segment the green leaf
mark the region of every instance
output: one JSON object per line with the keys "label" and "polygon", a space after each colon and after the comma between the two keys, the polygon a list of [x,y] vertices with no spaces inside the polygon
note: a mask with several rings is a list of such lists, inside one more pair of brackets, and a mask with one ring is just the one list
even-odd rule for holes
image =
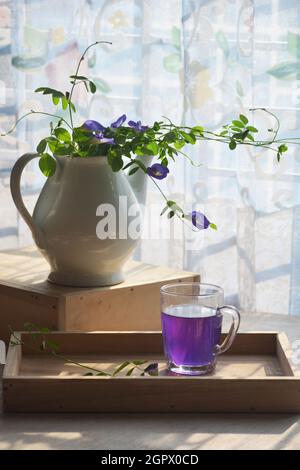
{"label": "green leaf", "polygon": [[97,89],[96,84],[94,82],[90,81],[89,82],[89,87],[92,94],[96,93]]}
{"label": "green leaf", "polygon": [[245,125],[249,124],[247,123],[249,122],[247,117],[242,114],[241,113],[239,117],[241,122]]}
{"label": "green leaf", "polygon": [[280,152],[277,152],[277,161],[280,162],[281,154]]}
{"label": "green leaf", "polygon": [[54,158],[49,154],[47,153],[43,153],[39,161],[39,167],[44,175],[47,177],[51,177],[55,172],[56,168],[56,162]]}
{"label": "green leaf", "polygon": [[130,368],[126,374],[126,376],[131,376],[132,374],[135,369],[135,367],[132,367],[131,370]]}
{"label": "green leaf", "polygon": [[132,363],[130,364],[134,364],[136,366],[145,364],[149,361],[145,360],[135,360],[130,362]]}
{"label": "green leaf", "polygon": [[156,132],[160,130],[160,124],[157,122],[155,122],[153,126],[154,131],[156,131]]}
{"label": "green leaf", "polygon": [[233,120],[232,123],[235,127],[242,128],[244,128],[244,123],[238,120]]}
{"label": "green leaf", "polygon": [[281,153],[285,153],[284,152],[288,151],[288,148],[286,144],[282,144],[278,147],[278,151]]}
{"label": "green leaf", "polygon": [[245,128],[251,132],[256,133],[258,132],[257,128],[256,128],[252,126],[248,126]]}
{"label": "green leaf", "polygon": [[108,154],[108,162],[114,172],[117,172],[121,170],[123,166],[123,161],[122,157],[116,150],[112,149],[111,148]]}
{"label": "green leaf", "polygon": [[60,98],[56,96],[52,95],[52,100],[54,105],[58,105],[60,101]]}
{"label": "green leaf", "polygon": [[280,80],[289,80],[300,79],[300,66],[299,62],[283,62],[279,64],[274,66],[266,72],[270,75]]}
{"label": "green leaf", "polygon": [[228,135],[228,131],[226,130],[223,131],[219,133],[220,136],[224,136]]}
{"label": "green leaf", "polygon": [[42,139],[37,146],[36,149],[39,154],[42,154],[45,150],[47,146],[47,141],[44,139]]}
{"label": "green leaf", "polygon": [[243,140],[246,138],[249,132],[249,131],[247,128],[245,131],[241,132],[239,132],[233,135],[233,137],[234,139]]}
{"label": "green leaf", "polygon": [[136,173],[140,168],[138,165],[137,167],[135,167],[129,171],[128,175],[130,176]]}
{"label": "green leaf", "polygon": [[[71,151],[71,150],[70,146],[65,143],[60,143],[56,145],[54,151],[53,149],[53,153],[54,153],[59,156],[66,156],[70,155]],[[49,143],[49,146],[51,149],[50,145]]]}
{"label": "green leaf", "polygon": [[128,168],[134,164],[135,162],[132,160],[126,164],[123,168],[123,170],[127,169]]}
{"label": "green leaf", "polygon": [[151,141],[153,142],[149,142],[146,146],[147,151],[148,150],[151,155],[157,155],[159,151],[159,149],[158,145],[155,141]]}
{"label": "green leaf", "polygon": [[73,103],[69,100],[68,102],[70,106],[70,107],[74,113],[75,111],[76,113],[76,109]]}
{"label": "green leaf", "polygon": [[231,140],[229,144],[229,148],[232,150],[234,150],[235,149],[237,144],[236,143],[234,140]]}
{"label": "green leaf", "polygon": [[165,206],[161,212],[160,215],[161,216],[170,208],[167,206]]}
{"label": "green leaf", "polygon": [[52,331],[47,327],[40,327],[39,330],[41,333],[49,333]]}
{"label": "green leaf", "polygon": [[130,365],[130,361],[126,361],[124,362],[119,366],[116,368],[112,375],[115,376],[117,374],[129,365]]}
{"label": "green leaf", "polygon": [[173,131],[172,131],[170,132],[169,132],[164,135],[164,139],[163,140],[167,142],[173,142],[175,141],[177,137],[177,133]]}
{"label": "green leaf", "polygon": [[50,94],[52,93],[52,89],[47,87],[40,87],[36,89],[33,91],[37,93],[42,92],[44,94]]}
{"label": "green leaf", "polygon": [[165,156],[161,161],[162,166],[167,167],[168,165],[168,160]]}
{"label": "green leaf", "polygon": [[209,227],[214,230],[217,230],[217,225],[213,223],[210,223]]}
{"label": "green leaf", "polygon": [[232,126],[231,129],[233,131],[237,132],[241,132],[242,129],[241,128]]}
{"label": "green leaf", "polygon": [[248,133],[246,137],[248,139],[252,141],[253,143],[255,141],[254,137],[250,134]]}
{"label": "green leaf", "polygon": [[172,207],[177,205],[175,201],[171,200],[168,200],[167,202],[167,206],[171,208]]}
{"label": "green leaf", "polygon": [[52,340],[47,340],[47,345],[49,349],[51,349],[56,352],[57,351],[59,350],[59,346],[58,343]]}
{"label": "green leaf", "polygon": [[228,41],[223,31],[218,31],[216,34],[216,40],[217,44],[219,47],[223,52],[226,58],[229,56],[229,52],[230,52]]}
{"label": "green leaf", "polygon": [[180,55],[179,53],[174,53],[167,56],[163,59],[163,63],[165,70],[171,73],[178,73],[181,68],[181,64]]}
{"label": "green leaf", "polygon": [[67,130],[61,127],[59,127],[54,130],[54,134],[60,141],[65,142],[70,142],[71,140],[71,136]]}
{"label": "green leaf", "polygon": [[90,141],[91,135],[90,131],[87,130],[81,127],[79,127],[73,129],[73,140],[78,143],[84,143]]}
{"label": "green leaf", "polygon": [[84,376],[93,376],[95,375],[91,372],[87,372],[82,375]]}
{"label": "green leaf", "polygon": [[44,94],[45,95],[51,94],[52,95],[60,98],[64,96],[64,94],[58,90],[46,87],[40,87],[35,90],[36,93],[40,92]]}
{"label": "green leaf", "polygon": [[54,137],[49,137],[45,139],[47,141],[49,149],[50,149],[52,153],[55,153],[56,149],[60,142]]}
{"label": "green leaf", "polygon": [[287,44],[288,51],[290,54],[299,59],[300,57],[300,35],[296,33],[290,32],[288,32],[287,34],[287,38],[288,46]]}
{"label": "green leaf", "polygon": [[72,75],[68,78],[84,81],[85,80],[89,81],[90,80],[86,77],[81,75]]}
{"label": "green leaf", "polygon": [[68,99],[66,97],[62,97],[61,100],[62,104],[62,108],[63,110],[67,109],[68,105]]}
{"label": "green leaf", "polygon": [[189,134],[184,131],[181,130],[180,133],[184,139],[185,141],[186,142],[191,144],[195,144],[196,143],[196,139],[194,135],[191,133]]}
{"label": "green leaf", "polygon": [[194,133],[196,133],[203,134],[204,130],[205,129],[201,126],[194,126],[192,129]]}

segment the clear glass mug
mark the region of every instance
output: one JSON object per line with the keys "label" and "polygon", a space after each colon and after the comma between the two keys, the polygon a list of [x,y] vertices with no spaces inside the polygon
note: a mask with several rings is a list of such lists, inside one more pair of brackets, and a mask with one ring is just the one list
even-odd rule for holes
{"label": "clear glass mug", "polygon": [[[240,322],[240,313],[235,307],[224,305],[224,293],[221,287],[209,284],[193,283],[178,283],[161,286],[161,307],[162,329],[165,356],[167,360],[167,366],[168,370],[176,373],[190,375],[202,375],[213,372],[216,364],[217,356],[228,350],[231,346],[237,334]],[[224,312],[232,317],[231,327],[224,341],[220,344],[223,316]]]}

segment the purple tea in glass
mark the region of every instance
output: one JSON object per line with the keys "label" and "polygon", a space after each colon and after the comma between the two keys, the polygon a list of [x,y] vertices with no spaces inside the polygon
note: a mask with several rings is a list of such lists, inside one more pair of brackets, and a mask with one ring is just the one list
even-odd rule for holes
{"label": "purple tea in glass", "polygon": [[[202,375],[212,372],[215,368],[217,356],[230,348],[238,330],[240,319],[239,313],[235,307],[225,306],[223,301],[224,295],[223,290],[218,286],[196,283],[167,284],[161,288],[162,326],[164,349],[168,370],[179,374],[196,375]],[[223,312],[229,313],[232,317],[232,323],[229,333],[223,343],[220,346]]]}

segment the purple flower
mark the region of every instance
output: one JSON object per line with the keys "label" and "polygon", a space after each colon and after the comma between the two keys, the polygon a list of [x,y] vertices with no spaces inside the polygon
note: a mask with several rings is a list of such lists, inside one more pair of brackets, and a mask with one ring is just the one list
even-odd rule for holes
{"label": "purple flower", "polygon": [[191,217],[192,223],[193,225],[200,230],[204,230],[208,228],[210,226],[210,222],[209,221],[205,215],[198,211],[194,211],[191,213]]}
{"label": "purple flower", "polygon": [[138,131],[143,132],[149,129],[149,127],[147,126],[143,126],[140,121],[134,122],[136,121],[129,121],[128,123],[129,127],[131,127]]}
{"label": "purple flower", "polygon": [[169,172],[169,169],[159,163],[156,163],[149,167],[148,167],[146,171],[148,175],[152,177],[160,180],[165,178]]}
{"label": "purple flower", "polygon": [[94,135],[94,139],[95,139],[100,143],[114,144],[114,138],[108,138],[104,136],[102,132],[100,132]]}
{"label": "purple flower", "polygon": [[158,375],[158,363],[153,363],[149,365],[144,369],[144,372],[150,375]]}
{"label": "purple flower", "polygon": [[127,118],[125,114],[124,114],[118,118],[115,122],[111,123],[111,127],[114,128],[118,128],[125,122]]}
{"label": "purple flower", "polygon": [[88,130],[94,132],[103,132],[105,131],[105,127],[103,126],[98,122],[94,120],[88,120],[84,122],[83,127]]}

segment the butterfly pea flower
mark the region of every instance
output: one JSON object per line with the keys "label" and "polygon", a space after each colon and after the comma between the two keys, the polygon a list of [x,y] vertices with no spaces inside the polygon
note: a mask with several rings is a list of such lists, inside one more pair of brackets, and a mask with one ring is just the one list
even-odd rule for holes
{"label": "butterfly pea flower", "polygon": [[114,138],[109,138],[105,137],[103,133],[101,132],[94,134],[94,139],[95,139],[100,143],[114,144],[115,143]]}
{"label": "butterfly pea flower", "polygon": [[105,131],[105,127],[101,125],[98,121],[92,120],[88,120],[84,122],[83,127],[88,130],[92,132],[103,132]]}
{"label": "butterfly pea flower", "polygon": [[169,169],[159,163],[156,163],[149,167],[148,167],[146,171],[148,175],[152,177],[160,180],[165,178],[169,172]]}
{"label": "butterfly pea flower", "polygon": [[150,128],[141,124],[141,121],[137,121],[137,122],[131,120],[131,121],[128,122],[128,126],[131,127],[140,132],[144,132]]}
{"label": "butterfly pea flower", "polygon": [[144,373],[146,373],[150,375],[158,375],[158,363],[153,363],[149,365],[144,369]]}
{"label": "butterfly pea flower", "polygon": [[122,125],[126,120],[127,118],[125,114],[124,114],[118,118],[115,122],[111,123],[111,126],[110,127],[114,128],[118,128],[122,126]]}
{"label": "butterfly pea flower", "polygon": [[204,230],[208,228],[211,224],[210,222],[204,214],[198,211],[192,211],[192,212],[190,215],[193,226],[194,226],[200,230]]}

